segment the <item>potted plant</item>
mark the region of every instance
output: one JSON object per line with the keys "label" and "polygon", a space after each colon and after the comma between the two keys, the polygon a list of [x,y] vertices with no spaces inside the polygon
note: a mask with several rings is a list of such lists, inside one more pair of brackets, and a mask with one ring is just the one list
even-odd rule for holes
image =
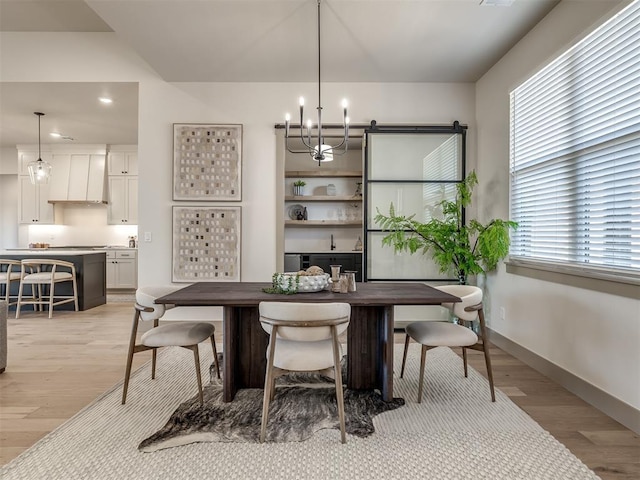
{"label": "potted plant", "polygon": [[303,196],[304,194],[304,187],[306,184],[306,182],[302,180],[296,180],[293,184],[293,192],[294,196]]}
{"label": "potted plant", "polygon": [[396,251],[408,251],[412,254],[418,252],[425,254],[429,253],[443,273],[449,272],[457,275],[460,283],[465,284],[469,275],[477,275],[495,269],[499,261],[506,257],[509,251],[510,240],[509,231],[517,228],[517,223],[509,220],[495,219],[484,225],[476,220],[470,220],[467,224],[463,224],[463,211],[471,202],[472,191],[477,182],[476,174],[473,170],[457,187],[455,201],[443,200],[436,205],[442,210],[441,218],[433,218],[425,224],[414,219],[415,214],[408,216],[396,215],[393,204],[390,205],[389,215],[383,215],[379,210],[374,220],[383,230],[391,232],[383,238],[382,245],[393,246]]}

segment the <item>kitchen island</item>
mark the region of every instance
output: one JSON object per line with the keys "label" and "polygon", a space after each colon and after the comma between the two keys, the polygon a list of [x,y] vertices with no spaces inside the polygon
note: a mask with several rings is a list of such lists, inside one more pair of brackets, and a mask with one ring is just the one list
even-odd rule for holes
{"label": "kitchen island", "polygon": [[[83,311],[106,303],[106,255],[104,251],[86,250],[73,250],[26,249],[22,250],[0,250],[0,258],[14,260],[43,258],[68,261],[75,265],[77,278],[78,300],[79,310]],[[73,294],[71,285],[67,283],[62,283],[56,286],[56,292],[65,295]],[[73,303],[67,303],[55,308],[66,310],[74,310]],[[12,285],[11,294],[18,295],[18,285],[15,281]]]}

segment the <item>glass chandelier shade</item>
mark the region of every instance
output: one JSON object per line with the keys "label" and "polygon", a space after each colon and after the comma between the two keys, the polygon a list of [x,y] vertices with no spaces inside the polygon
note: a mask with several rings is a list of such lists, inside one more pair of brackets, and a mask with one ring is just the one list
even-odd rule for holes
{"label": "glass chandelier shade", "polygon": [[27,167],[29,174],[31,183],[35,185],[40,184],[47,184],[50,178],[52,169],[51,164],[41,159],[41,118],[45,114],[41,112],[34,112],[34,114],[38,116],[38,159],[29,163]]}
{"label": "glass chandelier shade", "polygon": [[317,161],[319,165],[324,162],[332,161],[335,155],[340,155],[345,154],[348,148],[349,120],[347,109],[347,103],[346,99],[342,101],[343,117],[343,131],[340,137],[342,137],[341,141],[335,145],[328,144],[323,133],[321,95],[321,41],[320,34],[321,30],[320,15],[321,0],[317,0],[318,51],[318,95],[317,122],[315,128],[310,118],[304,125],[304,98],[300,97],[299,101],[300,129],[299,139],[302,143],[305,149],[296,149],[292,148],[289,142],[290,138],[290,125],[291,117],[287,113],[285,117],[285,141],[286,149],[292,153],[308,153],[313,161]]}

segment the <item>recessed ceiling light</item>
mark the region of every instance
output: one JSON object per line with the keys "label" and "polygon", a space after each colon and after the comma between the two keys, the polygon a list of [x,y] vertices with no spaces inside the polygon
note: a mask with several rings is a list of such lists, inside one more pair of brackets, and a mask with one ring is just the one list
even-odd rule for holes
{"label": "recessed ceiling light", "polygon": [[59,138],[63,136],[59,133],[55,132],[51,132],[50,135],[52,137]]}
{"label": "recessed ceiling light", "polygon": [[106,97],[100,97],[99,100],[101,103],[106,104],[110,104],[114,101],[110,98]]}

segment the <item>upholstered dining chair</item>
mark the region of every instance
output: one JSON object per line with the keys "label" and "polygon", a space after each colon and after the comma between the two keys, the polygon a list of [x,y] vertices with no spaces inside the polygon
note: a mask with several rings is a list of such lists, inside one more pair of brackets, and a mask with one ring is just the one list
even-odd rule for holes
{"label": "upholstered dining chair", "polygon": [[267,369],[265,378],[263,407],[260,438],[261,443],[265,441],[269,410],[269,405],[275,394],[275,378],[290,371],[302,371],[306,372],[325,371],[332,368],[335,381],[336,395],[342,443],[346,443],[344,400],[340,362],[342,355],[341,345],[337,337],[347,329],[350,319],[350,305],[346,303],[306,303],[284,302],[261,302],[259,306],[260,320],[262,327],[270,336],[267,352]]}
{"label": "upholstered dining chair", "polygon": [[[21,264],[21,273],[16,310],[16,318],[19,318],[22,305],[33,305],[34,309],[48,306],[48,317],[52,319],[54,306],[74,302],[75,311],[79,311],[78,304],[77,284],[75,267],[73,263],[61,260],[41,258],[37,259],[22,259]],[[72,293],[66,295],[56,294],[56,285],[65,282],[72,282]],[[24,299],[24,291],[27,284],[31,289],[31,297]]]}
{"label": "upholstered dining chair", "polygon": [[[406,362],[408,346],[411,338],[422,345],[418,397],[418,403],[421,403],[423,389],[426,354],[427,350],[440,346],[453,347],[462,347],[464,371],[464,377],[468,376],[467,349],[482,351],[484,355],[492,402],[495,402],[495,393],[491,363],[489,351],[490,345],[488,341],[482,302],[483,298],[483,291],[479,287],[468,285],[448,285],[436,287],[440,290],[461,298],[461,302],[445,303],[441,305],[447,309],[463,323],[457,324],[448,322],[426,321],[413,322],[406,326],[405,343],[400,377],[403,378]],[[480,337],[470,328],[475,320],[479,322],[480,332]]]}
{"label": "upholstered dining chair", "polygon": [[[17,260],[0,259],[0,286],[4,286],[4,299],[8,306],[13,305],[17,303],[17,296],[10,293],[11,287],[11,283],[15,281],[15,285],[19,285],[21,276],[21,262]],[[11,302],[12,297],[16,301]]]}
{"label": "upholstered dining chair", "polygon": [[[134,306],[134,314],[127,359],[123,389],[122,404],[125,404],[131,372],[133,357],[135,353],[152,350],[152,379],[155,379],[157,356],[157,349],[162,347],[177,346],[192,350],[194,357],[200,405],[204,404],[203,395],[198,344],[210,338],[212,347],[214,362],[218,378],[220,378],[219,364],[214,335],[216,330],[213,324],[205,322],[193,322],[181,321],[159,324],[167,308],[165,304],[156,304],[155,300],[183,287],[167,286],[148,286],[139,288],[136,292],[136,302]],[[140,320],[145,321],[153,321],[153,327],[146,331],[140,338],[140,343],[136,343]]]}

